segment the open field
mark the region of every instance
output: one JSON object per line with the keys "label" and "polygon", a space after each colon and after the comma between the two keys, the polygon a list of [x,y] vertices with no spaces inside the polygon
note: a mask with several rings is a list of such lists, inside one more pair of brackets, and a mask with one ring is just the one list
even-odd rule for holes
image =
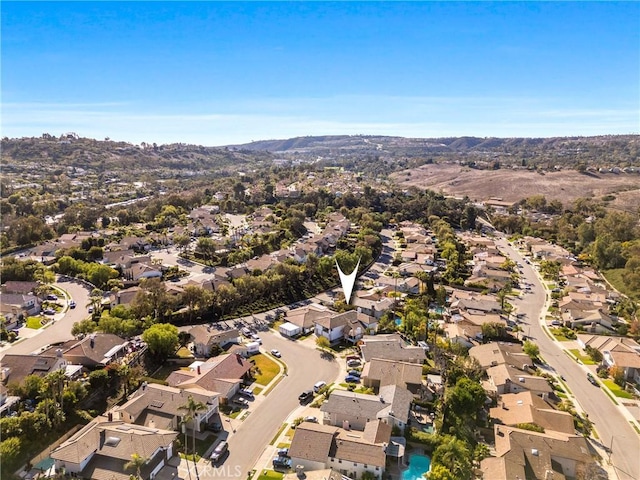
{"label": "open field", "polygon": [[549,200],[559,200],[566,204],[580,197],[594,198],[599,199],[605,195],[613,194],[616,198],[610,202],[611,207],[635,210],[640,203],[640,176],[636,174],[582,174],[573,170],[539,173],[527,170],[500,169],[496,170],[480,170],[453,164],[433,164],[392,174],[391,178],[400,185],[424,188],[455,196],[468,196],[471,200],[483,201],[497,196],[505,201],[515,201],[535,195],[542,194]]}

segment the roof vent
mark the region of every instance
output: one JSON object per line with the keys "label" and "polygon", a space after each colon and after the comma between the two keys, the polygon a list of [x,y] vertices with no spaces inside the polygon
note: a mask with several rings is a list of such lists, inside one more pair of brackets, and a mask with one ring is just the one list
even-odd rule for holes
{"label": "roof vent", "polygon": [[537,449],[532,449],[531,452],[533,456],[539,456],[539,453]]}
{"label": "roof vent", "polygon": [[524,383],[525,381],[524,377],[519,377],[519,382]]}

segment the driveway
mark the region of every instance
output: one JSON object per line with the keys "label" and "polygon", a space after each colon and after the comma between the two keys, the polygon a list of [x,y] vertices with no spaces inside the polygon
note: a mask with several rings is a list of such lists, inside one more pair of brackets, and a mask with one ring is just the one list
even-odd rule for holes
{"label": "driveway", "polygon": [[613,449],[610,459],[620,480],[634,480],[640,478],[640,438],[630,424],[625,411],[614,405],[602,389],[590,384],[586,377],[587,368],[576,363],[564,353],[559,343],[551,339],[542,329],[545,319],[540,317],[546,312],[545,303],[547,293],[531,265],[527,264],[521,254],[509,245],[505,239],[495,241],[511,259],[522,264],[526,281],[534,285],[530,293],[525,294],[522,299],[517,299],[513,302],[519,311],[526,313],[525,322],[522,326],[525,334],[539,346],[541,356],[558,374],[564,376],[567,384],[581,407],[588,415],[594,425],[599,437],[599,441],[604,447]]}
{"label": "driveway", "polygon": [[54,323],[45,328],[41,329],[32,336],[14,344],[9,347],[4,349],[0,354],[2,356],[7,353],[16,354],[29,354],[39,351],[41,348],[54,343],[66,341],[72,339],[71,330],[74,322],[78,322],[87,318],[89,314],[86,306],[89,302],[90,290],[80,283],[74,282],[61,282],[53,285],[67,292],[77,305],[75,309],[67,309],[65,313],[61,317],[56,319]]}

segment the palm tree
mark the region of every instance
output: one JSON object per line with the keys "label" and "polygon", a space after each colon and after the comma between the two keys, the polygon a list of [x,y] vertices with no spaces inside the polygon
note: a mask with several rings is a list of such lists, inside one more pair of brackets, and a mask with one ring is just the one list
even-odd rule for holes
{"label": "palm tree", "polygon": [[186,404],[178,407],[178,410],[186,412],[182,420],[185,425],[185,454],[187,449],[186,438],[186,425],[190,420],[192,423],[192,429],[193,459],[196,470],[196,476],[198,479],[198,475],[196,463],[196,446],[195,441],[196,421],[198,413],[206,410],[207,406],[202,402],[194,400],[193,396],[189,394]]}
{"label": "palm tree", "polygon": [[141,479],[141,469],[148,460],[137,453],[133,453],[131,456],[131,461],[127,462],[124,466],[124,470],[135,470],[136,474],[136,479]]}

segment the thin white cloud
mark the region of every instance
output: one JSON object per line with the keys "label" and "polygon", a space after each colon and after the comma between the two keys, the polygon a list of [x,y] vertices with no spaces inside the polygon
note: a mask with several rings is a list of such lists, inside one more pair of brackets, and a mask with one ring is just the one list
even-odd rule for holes
{"label": "thin white cloud", "polygon": [[143,141],[162,143],[181,142],[208,145],[219,145],[248,142],[254,140],[310,135],[343,134],[369,134],[428,137],[472,135],[479,136],[522,137],[638,133],[638,112],[631,108],[559,108],[557,100],[525,98],[363,96],[316,98],[278,99],[248,99],[233,105],[181,105],[181,111],[171,112],[148,109],[130,102],[63,103],[59,102],[43,103],[35,102],[2,104],[2,136],[38,136],[45,132],[55,134],[72,131],[84,136],[96,138],[108,137],[138,143]]}

